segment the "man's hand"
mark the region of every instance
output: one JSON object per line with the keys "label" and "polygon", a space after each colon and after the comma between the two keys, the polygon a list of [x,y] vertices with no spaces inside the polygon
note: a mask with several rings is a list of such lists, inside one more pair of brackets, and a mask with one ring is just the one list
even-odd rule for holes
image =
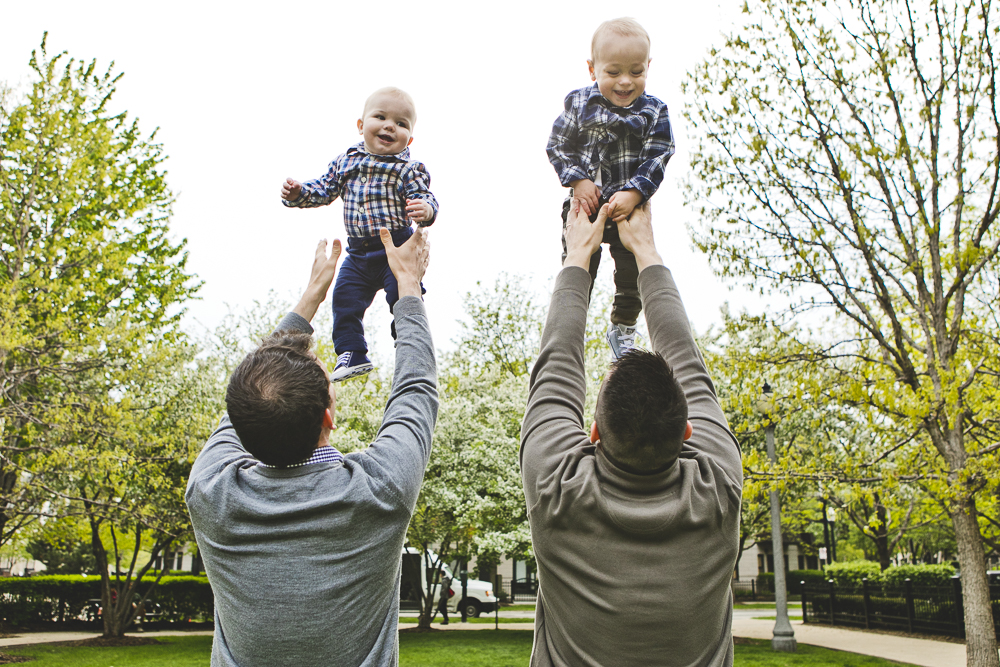
{"label": "man's hand", "polygon": [[418,228],[410,238],[398,248],[394,246],[390,232],[383,227],[380,231],[380,238],[385,248],[389,266],[397,281],[399,297],[410,296],[421,297],[421,281],[429,263],[429,244],[427,238],[428,233],[426,228]]}
{"label": "man's hand", "polygon": [[291,178],[287,178],[283,184],[281,190],[281,199],[288,201],[294,201],[301,195],[302,187],[301,183]]}
{"label": "man's hand", "polygon": [[627,219],[632,213],[636,206],[638,206],[642,198],[641,193],[635,189],[630,189],[617,192],[609,199],[609,206],[608,217],[617,223]]}
{"label": "man's hand", "polygon": [[573,197],[581,199],[582,205],[588,216],[593,215],[598,209],[600,197],[600,192],[592,180],[588,179],[580,179],[569,183],[573,190]]}
{"label": "man's hand", "polygon": [[663,265],[662,259],[656,250],[652,229],[650,205],[648,201],[641,206],[636,208],[628,219],[618,223],[619,236],[623,246],[635,255],[638,268],[640,272],[649,265]]}
{"label": "man's hand", "polygon": [[319,305],[325,300],[336,271],[336,265],[342,250],[341,242],[338,238],[333,242],[329,258],[326,254],[327,240],[323,239],[318,244],[315,252],[308,284],[299,302],[293,310],[309,322],[314,317]]}
{"label": "man's hand", "polygon": [[578,198],[572,198],[564,235],[566,244],[567,256],[562,266],[579,266],[585,269],[589,269],[590,259],[593,254],[600,246],[607,217],[607,205],[601,207],[596,221],[591,224],[589,217],[584,208],[583,201]]}
{"label": "man's hand", "polygon": [[434,214],[433,209],[429,203],[421,199],[406,199],[406,212],[408,219],[419,224],[430,221]]}

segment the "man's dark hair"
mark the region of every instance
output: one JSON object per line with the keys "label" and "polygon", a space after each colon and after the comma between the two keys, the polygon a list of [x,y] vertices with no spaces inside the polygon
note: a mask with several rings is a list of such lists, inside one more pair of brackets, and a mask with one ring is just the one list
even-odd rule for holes
{"label": "man's dark hair", "polygon": [[328,377],[310,349],[312,338],[309,334],[280,332],[267,337],[257,349],[247,355],[232,374],[226,394],[228,414],[245,449],[264,464],[275,466],[287,466],[304,460],[309,457],[316,446],[321,432],[324,413],[331,404]]}
{"label": "man's dark hair", "polygon": [[684,392],[666,361],[658,354],[642,350],[632,350],[613,363],[606,377],[599,396],[595,415],[602,447],[612,461],[639,472],[656,472],[670,467],[678,457],[684,437],[688,415],[688,407]]}

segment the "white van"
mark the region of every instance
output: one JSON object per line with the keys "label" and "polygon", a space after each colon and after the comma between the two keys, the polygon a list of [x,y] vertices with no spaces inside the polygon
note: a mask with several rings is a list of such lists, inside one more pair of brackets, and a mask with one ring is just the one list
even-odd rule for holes
{"label": "white van", "polygon": [[[443,592],[438,585],[436,599],[440,599],[442,593],[449,596],[448,608],[450,613],[459,614],[463,606],[468,617],[478,617],[483,612],[491,612],[496,608],[497,600],[493,593],[493,585],[487,582],[468,578],[466,587],[467,595],[465,599],[461,600],[462,588],[461,579],[453,574],[447,564],[441,564],[441,577],[451,579],[449,590]],[[404,547],[402,554],[400,597],[400,610],[421,610],[420,602],[427,589],[428,576],[434,569],[424,567],[424,555],[420,550],[412,547]],[[437,555],[431,552],[430,557],[432,563],[436,562]]]}

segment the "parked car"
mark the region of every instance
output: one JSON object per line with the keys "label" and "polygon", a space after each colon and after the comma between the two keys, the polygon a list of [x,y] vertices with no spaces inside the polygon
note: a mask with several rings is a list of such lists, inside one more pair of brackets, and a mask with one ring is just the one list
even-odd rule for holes
{"label": "parked car", "polygon": [[[459,613],[464,607],[467,617],[477,617],[484,612],[491,612],[496,608],[497,600],[490,583],[474,579],[468,579],[466,585],[467,596],[462,600],[462,588],[461,579],[455,575],[447,564],[441,565],[440,577],[451,579],[451,586],[445,591],[438,585],[435,602],[435,608],[442,594],[447,595],[449,600],[448,607],[450,613]],[[428,577],[433,575],[434,568],[424,567],[424,554],[418,549],[411,547],[404,547],[402,557],[400,591],[400,610],[420,610],[423,597],[427,588]],[[436,561],[437,555],[430,552],[431,563]]]}

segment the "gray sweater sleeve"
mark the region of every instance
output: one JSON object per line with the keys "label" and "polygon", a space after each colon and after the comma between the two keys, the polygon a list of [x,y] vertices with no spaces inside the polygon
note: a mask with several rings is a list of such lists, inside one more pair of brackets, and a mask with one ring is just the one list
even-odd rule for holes
{"label": "gray sweater sleeve", "polygon": [[391,392],[379,431],[374,442],[360,454],[359,460],[373,479],[378,480],[394,493],[412,514],[429,459],[438,406],[434,349],[425,309],[423,302],[416,296],[402,297],[393,308],[397,334],[395,370]]}
{"label": "gray sweater sleeve", "polygon": [[688,317],[671,273],[664,265],[646,267],[639,275],[638,284],[652,347],[669,363],[688,400],[689,418],[693,426],[693,437],[685,442],[683,452],[698,452],[708,456],[723,469],[733,486],[742,488],[742,467],[739,446],[730,430],[705,363],[692,334]]}
{"label": "gray sweater sleeve", "polygon": [[582,454],[581,448],[590,443],[583,426],[584,420],[583,412],[586,388],[584,373],[584,338],[589,300],[590,274],[580,267],[566,267],[558,274],[542,337],[539,356],[532,369],[529,396],[521,431],[521,465],[527,504],[530,511],[537,500],[539,485],[550,486],[552,474],[567,479],[574,476],[577,457],[566,457],[567,452],[574,450]]}

